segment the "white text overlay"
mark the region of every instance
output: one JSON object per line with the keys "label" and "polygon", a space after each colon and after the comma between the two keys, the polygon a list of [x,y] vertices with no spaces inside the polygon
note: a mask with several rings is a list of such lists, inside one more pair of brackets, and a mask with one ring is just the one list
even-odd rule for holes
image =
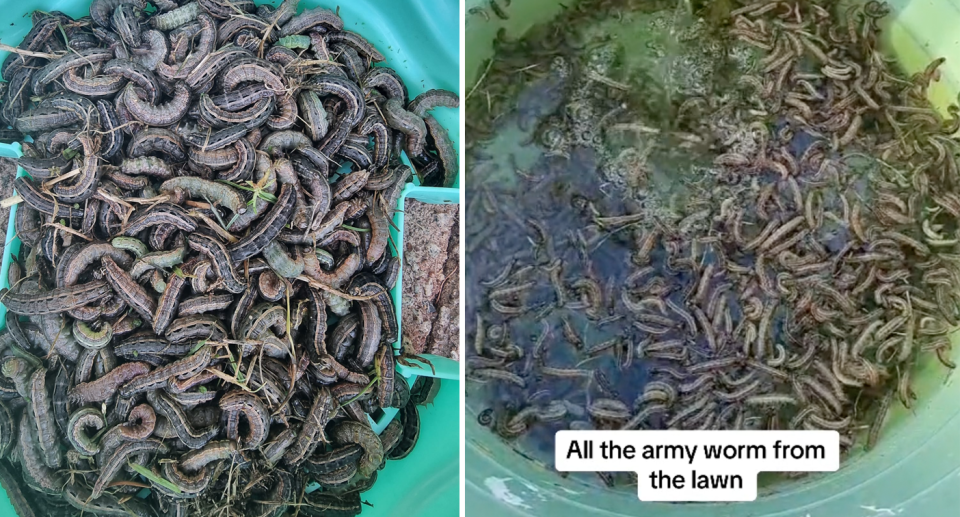
{"label": "white text overlay", "polygon": [[636,472],[638,476],[638,494],[641,501],[753,501],[757,494],[757,474],[761,472],[831,472],[839,469],[839,432],[824,431],[559,431],[556,435],[556,469],[562,472]]}

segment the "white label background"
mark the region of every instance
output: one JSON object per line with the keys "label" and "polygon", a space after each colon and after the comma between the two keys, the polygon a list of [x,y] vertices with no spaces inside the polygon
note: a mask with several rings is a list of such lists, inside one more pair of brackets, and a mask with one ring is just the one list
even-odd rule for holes
{"label": "white label background", "polygon": [[[556,433],[555,465],[559,472],[636,472],[638,476],[638,494],[641,501],[751,501],[756,499],[757,473],[762,472],[831,472],[839,469],[839,433],[835,431],[820,430],[816,431],[560,431]],[[763,445],[767,454],[765,459],[706,459],[705,446],[729,446]],[[698,475],[739,475],[742,479],[743,489],[693,489],[690,474],[695,470]],[[686,446],[685,450],[696,446],[692,464],[689,458],[642,460],[644,446],[658,445]],[[820,446],[826,457],[818,458],[802,458],[784,457],[783,449],[779,449],[781,458],[776,458],[774,446],[778,444],[792,446]],[[602,459],[600,444],[611,441],[621,447],[631,445],[637,450],[635,459]],[[659,471],[670,476],[683,475],[685,479],[684,489],[653,489],[649,474]],[[582,444],[587,440],[593,441],[593,459],[566,458],[572,442],[577,441]]]}

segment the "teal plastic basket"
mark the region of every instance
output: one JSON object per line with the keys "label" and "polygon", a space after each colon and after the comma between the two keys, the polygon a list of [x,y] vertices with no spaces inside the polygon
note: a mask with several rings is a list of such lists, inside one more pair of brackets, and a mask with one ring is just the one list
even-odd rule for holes
{"label": "teal plastic basket", "polygon": [[[412,385],[418,376],[444,378],[437,396],[430,406],[420,408],[421,430],[418,446],[402,461],[387,461],[375,485],[361,497],[373,506],[364,506],[363,515],[372,517],[402,514],[412,516],[458,515],[459,511],[459,465],[460,385],[459,362],[439,356],[424,355],[433,365],[398,366],[396,371]],[[404,81],[412,98],[426,90],[437,88],[460,92],[459,31],[460,17],[459,2],[455,0],[354,0],[347,5],[301,0],[298,11],[320,6],[338,10],[346,29],[357,32],[373,43],[386,58],[385,65],[394,69]],[[9,14],[0,26],[0,41],[11,46],[17,45],[31,27],[30,14],[33,10],[60,11],[76,18],[88,15],[89,2],[32,0],[23,2],[0,0],[0,9]],[[459,203],[459,175],[452,188],[421,187],[417,178],[402,191],[391,234],[395,253],[403,265],[403,208],[405,199],[410,198],[433,204]],[[8,272],[12,257],[19,253],[20,241],[16,236],[15,217],[17,206],[12,206],[10,212],[0,273],[0,288],[9,287]],[[458,150],[460,139],[460,110],[437,109],[432,114],[447,129]],[[381,417],[370,422],[376,432],[380,433],[398,412],[393,408],[385,408]],[[22,155],[20,143],[0,144],[0,157],[17,158]],[[401,314],[402,266],[400,276],[391,294],[399,323]],[[0,499],[0,516],[16,515],[5,493]],[[5,327],[6,307],[0,304],[0,331]],[[278,5],[279,0],[256,3]],[[25,175],[25,171],[18,167],[17,177]],[[1,61],[8,52],[0,52]],[[398,353],[400,342],[393,345]]]}

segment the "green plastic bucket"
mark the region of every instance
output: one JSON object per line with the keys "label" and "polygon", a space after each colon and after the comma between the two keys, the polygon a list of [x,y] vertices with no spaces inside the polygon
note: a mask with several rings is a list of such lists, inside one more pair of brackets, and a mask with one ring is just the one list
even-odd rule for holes
{"label": "green plastic bucket", "polygon": [[[387,462],[385,468],[378,473],[378,482],[361,497],[373,506],[364,506],[363,516],[407,515],[418,516],[457,515],[459,511],[459,472],[460,384],[459,363],[444,357],[424,355],[435,367],[398,365],[397,370],[412,385],[418,375],[443,379],[439,393],[431,405],[420,408],[421,429],[419,445],[403,460]],[[426,90],[437,88],[460,92],[459,29],[459,4],[454,0],[400,1],[355,0],[344,6],[311,0],[301,0],[298,11],[320,6],[338,10],[345,23],[345,28],[359,33],[374,44],[386,58],[385,65],[394,69],[402,77],[412,98]],[[15,47],[31,27],[30,14],[33,10],[60,11],[76,18],[89,15],[89,3],[78,1],[46,1],[34,0],[23,2],[0,0],[0,6],[7,14],[0,26],[0,42]],[[410,198],[433,204],[459,203],[459,177],[452,188],[423,187],[414,175],[414,183],[407,186],[402,193],[390,235],[403,265],[403,200]],[[19,252],[20,240],[16,237],[15,216],[17,206],[12,206],[10,212],[0,273],[0,288],[9,287],[8,271],[12,256]],[[431,114],[448,130],[457,149],[460,141],[460,110],[439,109]],[[382,417],[370,423],[378,433],[395,417],[397,409],[385,408]],[[0,144],[0,157],[17,158],[22,155],[20,144]],[[399,322],[401,311],[402,275],[391,293]],[[5,493],[0,498],[0,516],[16,515]],[[5,327],[6,307],[0,304],[0,331]],[[279,0],[256,3],[278,5]],[[17,177],[25,175],[25,171],[18,167]],[[400,341],[393,345],[399,353]],[[0,52],[1,61],[8,52]]]}
{"label": "green plastic bucket", "polygon": [[[606,490],[571,478],[563,479],[550,468],[519,456],[511,447],[477,422],[478,412],[485,408],[472,405],[471,386],[467,385],[465,426],[466,506],[499,515],[569,517],[640,515],[651,517],[897,517],[940,517],[960,514],[960,376],[948,372],[935,359],[919,366],[913,385],[920,399],[910,412],[900,407],[892,411],[877,446],[870,453],[848,458],[838,472],[813,475],[799,481],[781,483],[760,492],[757,501],[746,503],[670,504],[639,502],[635,489]],[[940,56],[947,58],[940,82],[930,88],[930,99],[943,114],[960,91],[960,0],[890,0],[892,11],[883,32],[888,53],[896,57],[909,75],[924,69],[930,61]],[[553,19],[563,8],[564,0],[517,0],[497,3],[509,17],[506,21],[490,12],[487,0],[466,0],[465,45],[465,78],[468,92],[483,72],[481,64],[493,55],[492,41],[501,28],[511,40],[522,35],[533,26]],[[960,359],[960,339],[954,334],[953,358]],[[484,179],[498,172],[484,170]]]}

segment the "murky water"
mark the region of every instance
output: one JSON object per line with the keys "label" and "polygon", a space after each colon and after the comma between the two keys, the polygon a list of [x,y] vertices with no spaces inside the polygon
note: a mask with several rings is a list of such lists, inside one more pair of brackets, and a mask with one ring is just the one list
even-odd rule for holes
{"label": "murky water", "polygon": [[[595,427],[585,409],[593,399],[606,398],[633,401],[641,395],[654,361],[630,357],[643,332],[632,326],[619,299],[619,290],[636,267],[630,261],[636,245],[635,228],[607,229],[595,224],[597,216],[611,218],[645,211],[658,217],[676,216],[668,204],[687,196],[690,183],[695,183],[698,163],[707,168],[713,157],[674,151],[669,138],[652,133],[661,121],[619,118],[621,127],[609,132],[601,143],[597,134],[575,136],[551,135],[551,125],[566,112],[580,110],[591,114],[576,114],[588,133],[597,133],[598,117],[614,125],[623,109],[626,96],[605,97],[582,75],[591,72],[610,74],[612,62],[624,53],[619,45],[592,42],[604,40],[586,32],[587,47],[594,47],[586,64],[588,71],[570,72],[576,66],[566,58],[554,60],[549,74],[532,81],[517,96],[515,108],[499,119],[495,138],[472,152],[469,182],[483,186],[467,190],[468,234],[467,314],[477,314],[486,300],[475,294],[488,290],[480,282],[494,277],[510,264],[532,264],[540,268],[563,267],[557,278],[566,286],[587,278],[604,291],[602,307],[590,314],[564,300],[545,274],[535,279],[523,298],[528,315],[508,319],[483,321],[486,327],[503,324],[516,345],[528,352],[523,370],[530,381],[525,389],[508,383],[489,383],[474,400],[481,406],[502,405],[495,401],[521,401],[510,408],[562,399],[569,410],[564,420],[531,427],[517,442],[516,448],[532,458],[550,465],[553,454],[553,436],[558,429]],[[559,378],[539,375],[534,361],[556,368],[590,370],[591,378]],[[652,261],[658,271],[666,269],[664,250],[656,249]],[[682,291],[693,279],[679,271],[675,281]],[[563,327],[576,333],[578,344],[571,345]],[[468,336],[476,333],[476,321],[468,317]],[[665,30],[667,13],[654,24]],[[533,357],[538,341],[543,351],[538,358]],[[599,483],[595,476],[580,476],[590,483]],[[644,63],[635,61],[631,66],[640,69]]]}

